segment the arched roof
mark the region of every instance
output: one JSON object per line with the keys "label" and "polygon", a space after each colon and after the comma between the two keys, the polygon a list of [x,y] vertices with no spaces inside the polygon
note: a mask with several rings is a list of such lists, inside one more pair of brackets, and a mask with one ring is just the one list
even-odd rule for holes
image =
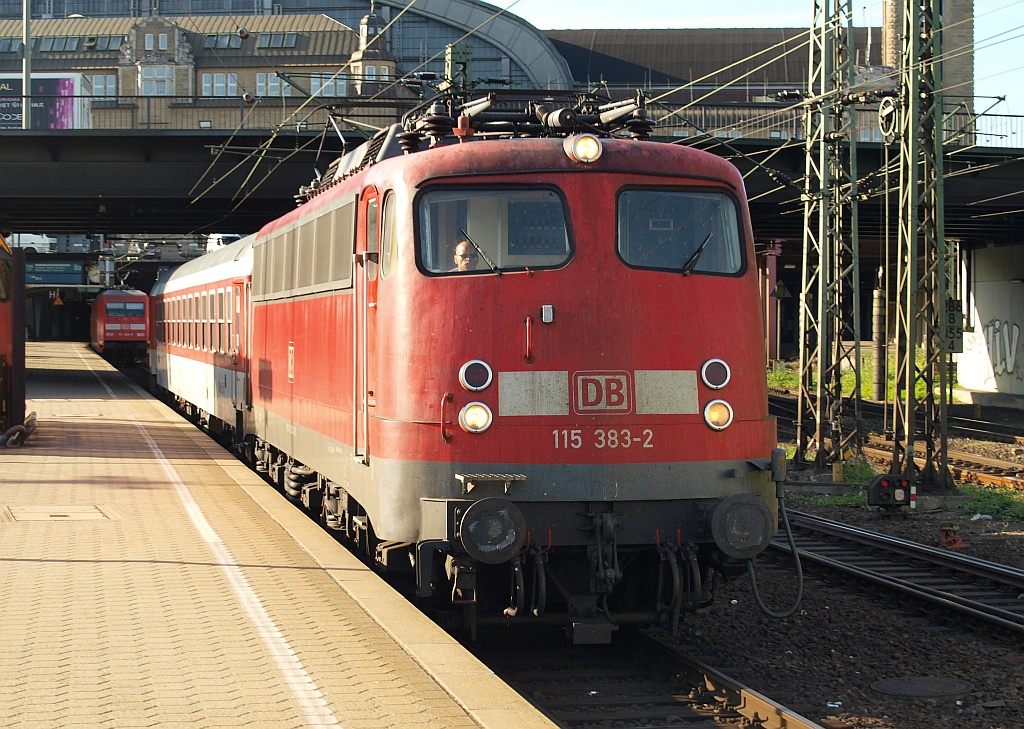
{"label": "arched roof", "polygon": [[[494,46],[522,68],[537,88],[564,89],[573,86],[573,79],[567,63],[544,34],[528,22],[495,6],[476,0],[417,0],[408,12],[473,33],[478,38]],[[384,1],[380,5],[389,6],[392,18],[405,7],[405,3]]]}

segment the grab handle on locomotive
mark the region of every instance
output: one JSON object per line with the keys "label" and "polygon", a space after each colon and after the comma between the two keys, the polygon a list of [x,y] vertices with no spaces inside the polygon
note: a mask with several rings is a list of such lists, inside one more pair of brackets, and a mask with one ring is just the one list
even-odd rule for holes
{"label": "grab handle on locomotive", "polygon": [[530,363],[534,362],[533,349],[533,341],[532,334],[533,316],[527,316],[525,320],[526,330],[525,353],[525,362]]}
{"label": "grab handle on locomotive", "polygon": [[441,399],[440,425],[442,438],[445,443],[450,442],[452,436],[446,431],[447,411],[447,403],[453,401],[453,394],[449,392],[445,392]]}

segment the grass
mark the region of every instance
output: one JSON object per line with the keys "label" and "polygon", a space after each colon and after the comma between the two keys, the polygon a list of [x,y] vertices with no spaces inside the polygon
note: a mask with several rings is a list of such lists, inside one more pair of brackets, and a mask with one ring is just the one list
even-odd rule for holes
{"label": "grass", "polygon": [[[800,388],[799,362],[773,361],[767,372],[768,386],[796,391]],[[865,353],[862,348],[860,372],[861,377],[860,386],[861,398],[866,399],[873,399],[873,355],[869,352]],[[888,353],[887,386],[887,397],[890,402],[894,399],[896,360],[895,353]],[[842,390],[845,394],[852,392],[855,382],[855,373],[848,368],[843,370],[841,377]],[[925,383],[919,380],[916,384],[916,394],[918,401],[925,396]],[[923,367],[924,363],[923,351],[919,349],[916,354],[918,368]]]}
{"label": "grass", "polygon": [[867,491],[862,487],[852,488],[848,493],[840,495],[831,495],[791,492],[786,495],[787,507],[796,508],[811,506],[822,507],[842,507],[855,508],[867,506]]}
{"label": "grass", "polygon": [[996,521],[1024,521],[1024,493],[1014,489],[989,485],[982,486],[974,485],[962,485],[958,489],[961,494],[972,498],[961,507],[968,517],[977,514],[984,514],[992,516]]}

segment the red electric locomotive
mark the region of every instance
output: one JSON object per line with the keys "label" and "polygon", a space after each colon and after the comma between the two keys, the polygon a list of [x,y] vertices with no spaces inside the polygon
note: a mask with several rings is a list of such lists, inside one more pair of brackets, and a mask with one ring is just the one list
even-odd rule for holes
{"label": "red electric locomotive", "polygon": [[149,345],[149,297],[144,292],[133,289],[129,290],[109,289],[100,293],[93,302],[90,317],[90,346],[99,354],[109,359],[122,360],[144,359]]}
{"label": "red electric locomotive", "polygon": [[[153,365],[160,387],[215,431],[227,432],[259,471],[368,554],[384,571],[413,571],[418,595],[478,622],[563,620],[575,642],[605,642],[620,621],[676,621],[709,600],[711,571],[735,574],[768,545],[777,525],[776,483],[783,479],[773,419],[768,416],[762,327],[751,231],[741,176],[727,161],[695,149],[651,141],[642,101],[604,105],[587,95],[558,103],[524,95],[506,106],[492,96],[475,104],[441,97],[336,162],[315,185],[300,192],[305,203],[252,236],[178,268],[153,290],[157,321]],[[623,120],[632,138],[617,137],[611,127]]]}

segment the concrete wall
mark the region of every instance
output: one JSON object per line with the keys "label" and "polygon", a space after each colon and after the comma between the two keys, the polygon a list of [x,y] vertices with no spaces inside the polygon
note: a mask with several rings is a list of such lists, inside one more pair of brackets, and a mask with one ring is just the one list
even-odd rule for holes
{"label": "concrete wall", "polygon": [[1011,395],[1024,395],[1024,339],[1021,335],[1024,328],[1024,246],[1004,246],[974,250],[972,256],[971,293],[965,307],[968,314],[968,326],[974,330],[964,332],[964,352],[956,357],[958,377],[961,386],[973,390]]}

